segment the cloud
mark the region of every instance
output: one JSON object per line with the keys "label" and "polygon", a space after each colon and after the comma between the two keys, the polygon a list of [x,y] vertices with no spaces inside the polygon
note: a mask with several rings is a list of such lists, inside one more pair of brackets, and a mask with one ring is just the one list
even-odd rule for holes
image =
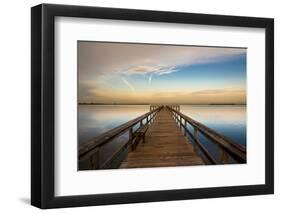
{"label": "cloud", "polygon": [[175,72],[179,70],[175,69],[175,66],[170,66],[172,67],[164,67],[160,69],[156,72],[157,75],[161,75],[170,74]]}
{"label": "cloud", "polygon": [[148,82],[150,86],[151,84],[153,75],[152,73],[149,77]]}
{"label": "cloud", "polygon": [[123,72],[125,73],[140,74],[144,74],[154,72],[160,69],[160,67],[154,66],[139,65],[137,66],[132,67],[125,71]]}
{"label": "cloud", "polygon": [[175,68],[175,66],[159,66],[161,65],[155,66],[138,65],[136,66],[130,67],[130,68],[126,70],[121,72],[123,74],[152,74],[161,75],[168,74],[178,71]]}
{"label": "cloud", "polygon": [[[164,66],[150,66],[140,65],[138,66],[132,67],[124,71],[122,71],[122,74],[127,75],[132,75],[130,74],[139,75],[149,75],[148,80],[148,85],[151,85],[152,79],[154,75],[157,76],[159,76],[173,73],[179,70],[175,69],[175,66],[166,67]],[[131,88],[132,85],[125,79],[122,79],[123,82]],[[125,82],[126,80],[126,84]]]}
{"label": "cloud", "polygon": [[216,96],[220,96],[218,95],[222,96],[228,94],[234,94],[232,95],[241,94],[241,95],[245,94],[245,90],[243,89],[211,89],[209,90],[201,90],[192,92],[191,95],[198,96],[211,96],[209,95]]}
{"label": "cloud", "polygon": [[[153,66],[140,65],[132,67],[126,70],[121,72],[121,73],[125,75],[132,75],[130,74],[138,75],[149,75],[148,80],[148,85],[151,85],[153,75],[158,76],[174,73],[175,72],[179,70],[175,69],[175,66],[169,66],[171,67],[166,66],[162,66],[158,65],[159,66]],[[122,79],[123,82],[131,88],[131,84],[128,82],[125,83],[126,79]]]}
{"label": "cloud", "polygon": [[130,88],[133,92],[135,92],[135,88],[134,87],[126,78],[122,77],[121,76],[121,80],[125,83],[124,84]]}
{"label": "cloud", "polygon": [[215,95],[225,93],[225,90],[223,89],[217,89],[215,90],[202,90],[196,91],[191,93],[191,95]]}

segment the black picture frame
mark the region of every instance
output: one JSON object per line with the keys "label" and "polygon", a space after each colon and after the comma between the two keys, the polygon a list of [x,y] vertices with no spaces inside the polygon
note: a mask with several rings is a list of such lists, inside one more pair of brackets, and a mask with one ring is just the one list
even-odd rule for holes
{"label": "black picture frame", "polygon": [[[172,12],[108,8],[96,7],[43,4],[31,8],[31,113],[31,204],[44,209],[49,208],[70,207],[113,204],[147,202],[220,197],[268,194],[274,193],[274,20],[270,18],[263,18],[215,15]],[[92,18],[139,21],[170,23],[195,24],[206,25],[229,26],[260,28],[264,28],[266,33],[265,63],[266,106],[265,119],[266,123],[265,152],[265,184],[259,185],[232,186],[208,188],[153,191],[121,193],[65,196],[56,197],[54,194],[55,184],[54,156],[55,108],[54,62],[55,58],[54,33],[54,21],[57,16],[69,17]]]}

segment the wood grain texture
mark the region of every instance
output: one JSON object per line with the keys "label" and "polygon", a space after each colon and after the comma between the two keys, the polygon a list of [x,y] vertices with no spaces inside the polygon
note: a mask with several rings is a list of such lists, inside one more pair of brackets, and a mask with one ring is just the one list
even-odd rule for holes
{"label": "wood grain texture", "polygon": [[158,167],[181,166],[195,165],[199,165],[204,164],[202,159],[194,152],[192,144],[188,141],[186,137],[182,134],[178,126],[172,116],[172,114],[165,106],[157,115],[155,120],[149,128],[145,137],[145,143],[140,143],[134,151],[129,153],[127,158],[121,164],[120,168],[137,168]]}

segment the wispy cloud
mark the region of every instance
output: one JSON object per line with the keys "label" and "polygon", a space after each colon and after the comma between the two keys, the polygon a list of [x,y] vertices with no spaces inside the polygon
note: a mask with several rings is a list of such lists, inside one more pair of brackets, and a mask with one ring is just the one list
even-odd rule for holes
{"label": "wispy cloud", "polygon": [[159,70],[155,72],[157,75],[161,75],[170,74],[175,72],[178,70],[174,67],[176,66],[173,66],[169,67],[163,67],[159,69]]}
{"label": "wispy cloud", "polygon": [[177,71],[179,71],[174,67],[176,66],[159,66],[161,65],[155,66],[149,66],[139,65],[130,68],[124,71],[122,71],[122,74],[129,75],[133,74],[136,75],[149,75],[148,80],[148,85],[151,85],[152,80],[153,76],[159,76],[173,73]]}
{"label": "wispy cloud", "polygon": [[213,90],[201,90],[190,93],[193,95],[214,95],[221,94],[225,93],[225,90],[223,89],[217,89]]}
{"label": "wispy cloud", "polygon": [[211,89],[207,90],[208,89],[204,90],[201,90],[192,92],[189,94],[196,96],[216,96],[220,95],[222,96],[226,94],[240,94],[244,95],[245,94],[245,90],[243,89]]}
{"label": "wispy cloud", "polygon": [[138,65],[136,66],[130,67],[130,68],[124,71],[123,72],[123,73],[128,74],[144,74],[154,72],[160,69],[160,67],[156,66],[139,65]]}
{"label": "wispy cloud", "polygon": [[175,66],[160,66],[162,65],[154,66],[138,65],[136,66],[131,67],[128,69],[120,72],[123,74],[149,74],[151,73],[159,75],[168,74],[178,71],[175,68]]}
{"label": "wispy cloud", "polygon": [[121,80],[125,83],[124,84],[130,88],[133,92],[135,92],[135,88],[134,87],[126,78],[122,77],[121,76]]}
{"label": "wispy cloud", "polygon": [[152,73],[149,77],[148,82],[149,85],[151,85],[153,75]]}

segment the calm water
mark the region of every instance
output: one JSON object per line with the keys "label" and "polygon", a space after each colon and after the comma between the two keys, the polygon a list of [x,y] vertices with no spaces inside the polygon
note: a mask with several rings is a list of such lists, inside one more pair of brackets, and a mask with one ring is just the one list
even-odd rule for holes
{"label": "calm water", "polygon": [[[82,144],[111,129],[120,125],[149,111],[149,105],[108,105],[104,106],[86,105],[79,105],[79,144]],[[181,112],[202,123],[231,139],[237,143],[244,145],[246,145],[246,106],[212,105],[181,105]],[[103,149],[102,159],[106,159],[108,154],[114,151],[114,150],[125,142],[128,137],[126,134],[114,140]],[[219,158],[219,151],[217,146],[212,143],[206,138],[203,135],[199,134],[199,139],[218,160]],[[187,127],[193,132],[192,126]]]}
{"label": "calm water", "polygon": [[[198,105],[196,106],[181,106],[180,111],[185,114],[194,119],[204,124],[210,128],[223,135],[235,142],[240,144],[246,147],[246,106],[231,105]],[[199,140],[210,152],[218,161],[220,161],[221,151],[218,146],[213,143],[203,135],[200,133],[198,134]],[[193,133],[193,128],[188,124],[188,129]],[[236,162],[230,158],[231,164]]]}

